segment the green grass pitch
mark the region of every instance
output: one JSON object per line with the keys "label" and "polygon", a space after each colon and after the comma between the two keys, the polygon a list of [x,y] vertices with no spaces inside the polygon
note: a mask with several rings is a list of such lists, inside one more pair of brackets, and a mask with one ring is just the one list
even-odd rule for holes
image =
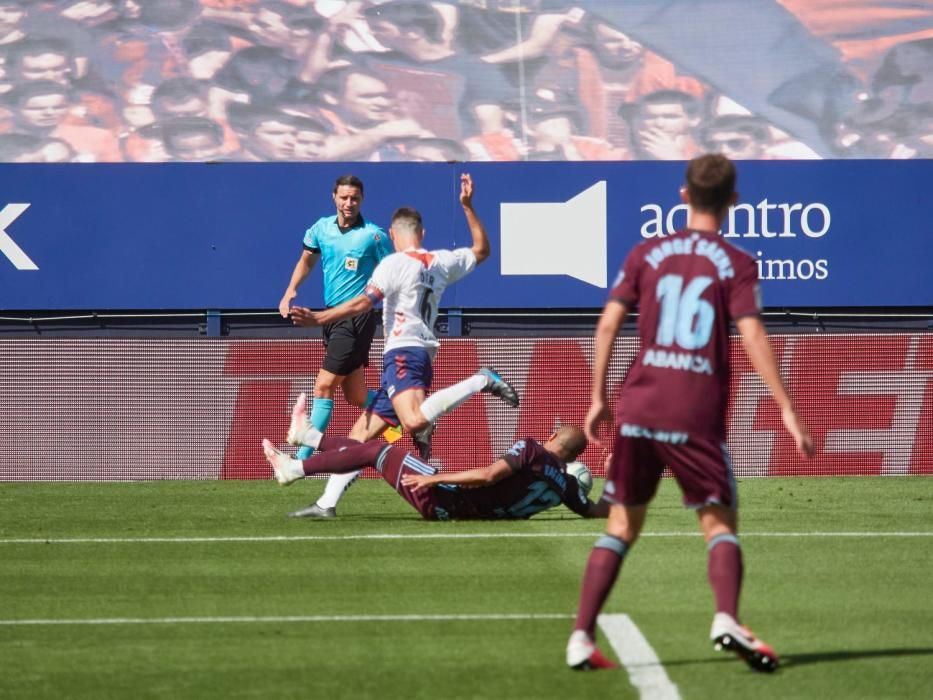
{"label": "green grass pitch", "polygon": [[[638,698],[625,670],[580,675],[564,668],[563,654],[585,561],[602,523],[580,520],[561,507],[525,522],[425,523],[381,480],[356,483],[339,508],[339,520],[315,522],[287,519],[285,513],[316,498],[323,482],[311,481],[285,489],[269,482],[0,483],[0,698]],[[923,698],[933,694],[933,478],[744,479],[740,484],[742,541],[746,564],[742,618],[783,655],[783,667],[773,675],[756,675],[731,655],[713,652],[707,638],[713,608],[705,575],[705,550],[692,513],[681,508],[675,484],[666,481],[649,515],[645,536],[631,552],[605,612],[628,614],[650,643],[682,698]]]}

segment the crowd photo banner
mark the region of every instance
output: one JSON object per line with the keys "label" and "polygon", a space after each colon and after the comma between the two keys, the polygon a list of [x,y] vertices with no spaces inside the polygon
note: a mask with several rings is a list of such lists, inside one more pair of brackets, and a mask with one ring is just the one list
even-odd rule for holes
{"label": "crowd photo banner", "polygon": [[706,150],[743,160],[848,159],[921,159],[933,157],[933,115],[929,77],[933,68],[933,5],[927,0],[347,0],[218,2],[213,0],[130,2],[13,2],[0,19],[0,91],[5,97],[0,128],[0,163],[81,163],[248,162],[649,161],[686,160]]}

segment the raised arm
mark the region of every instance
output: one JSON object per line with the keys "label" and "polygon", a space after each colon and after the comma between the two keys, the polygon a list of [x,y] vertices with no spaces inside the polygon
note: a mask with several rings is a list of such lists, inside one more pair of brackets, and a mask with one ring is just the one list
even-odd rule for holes
{"label": "raised arm", "polygon": [[278,309],[283,318],[289,317],[289,309],[290,303],[297,295],[298,288],[308,276],[315,266],[320,255],[312,252],[308,250],[304,250],[292,273],[289,284],[280,301]]}
{"label": "raised arm", "polygon": [[513,470],[504,459],[500,459],[486,467],[476,468],[459,472],[433,475],[429,476],[409,474],[402,475],[402,483],[410,487],[414,493],[425,488],[430,488],[439,484],[453,484],[472,487],[487,486],[495,483],[511,475]]}
{"label": "raised arm", "polygon": [[461,189],[459,198],[465,214],[472,238],[472,245],[471,249],[476,259],[477,264],[481,263],[490,256],[490,244],[484,227],[477,215],[472,205],[473,189],[473,182],[470,174],[464,172],[461,176]]}
{"label": "raised arm", "polygon": [[756,316],[746,316],[737,320],[736,325],[742,337],[744,348],[753,366],[770,390],[781,411],[782,420],[786,428],[792,436],[800,454],[806,457],[812,456],[815,452],[812,438],[807,428],[800,419],[785,388],[763,322]]}
{"label": "raised arm", "polygon": [[629,310],[624,303],[612,300],[607,303],[600,318],[594,335],[595,353],[591,386],[591,404],[583,427],[588,440],[598,446],[602,445],[597,436],[598,427],[604,423],[611,422],[611,416],[608,409],[606,380],[614,342]]}

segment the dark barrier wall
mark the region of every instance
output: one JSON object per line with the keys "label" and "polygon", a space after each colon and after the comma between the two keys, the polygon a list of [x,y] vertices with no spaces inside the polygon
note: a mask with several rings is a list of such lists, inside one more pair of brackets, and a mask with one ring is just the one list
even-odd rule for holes
{"label": "dark barrier wall", "polygon": [[[322,358],[322,345],[317,341],[135,340],[0,340],[0,480],[73,480],[270,478],[260,447],[261,438],[270,437],[282,447],[290,409],[299,391],[307,390]],[[933,336],[926,334],[776,336],[773,342],[786,382],[815,438],[818,455],[810,462],[799,461],[767,389],[748,364],[737,340],[733,345],[734,371],[728,420],[730,446],[737,476],[878,475],[933,475]],[[450,471],[485,465],[499,457],[515,440],[530,436],[544,439],[559,424],[581,424],[587,411],[593,347],[589,339],[443,340],[435,372],[435,387],[449,385],[480,365],[493,365],[513,381],[523,400],[518,411],[487,395],[479,395],[440,421],[434,440],[435,462]],[[620,339],[610,370],[610,384],[617,385],[638,348],[633,338]],[[358,414],[340,399],[328,431],[344,435]],[[601,476],[604,453],[589,447],[582,457]],[[372,386],[378,381],[372,366],[367,377]]]}
{"label": "dark barrier wall", "polygon": [[[23,165],[0,165],[0,310],[202,309],[275,309],[301,251],[304,232],[318,217],[335,212],[330,196],[336,176],[353,171],[366,181],[364,215],[387,227],[392,210],[406,204],[424,212],[428,247],[469,246],[469,235],[458,200],[460,172],[470,170],[476,182],[476,206],[489,231],[494,251],[491,260],[446,293],[441,306],[468,308],[599,308],[626,252],[641,239],[658,239],[686,223],[686,212],[678,197],[684,163],[587,163],[410,164],[309,164]],[[766,307],[927,306],[933,303],[933,278],[928,271],[933,252],[933,230],[927,204],[933,160],[911,161],[844,161],[744,162],[739,167],[740,200],[721,234],[757,258]],[[299,303],[321,305],[319,273],[302,288]]]}

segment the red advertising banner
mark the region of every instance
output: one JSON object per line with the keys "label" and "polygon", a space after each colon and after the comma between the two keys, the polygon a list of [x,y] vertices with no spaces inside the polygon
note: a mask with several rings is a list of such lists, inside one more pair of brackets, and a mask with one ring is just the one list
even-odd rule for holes
{"label": "red advertising banner", "polygon": [[[259,448],[263,436],[283,447],[290,407],[300,391],[310,391],[324,351],[317,340],[27,340],[0,340],[0,480],[268,479],[271,475]],[[776,335],[772,340],[785,380],[816,440],[818,455],[808,462],[798,458],[773,400],[745,357],[738,339],[733,342],[734,367],[728,423],[729,441],[737,476],[884,475],[933,474],[933,334]],[[523,400],[516,410],[483,393],[441,420],[434,439],[434,463],[448,471],[488,465],[516,440],[528,436],[545,439],[560,424],[581,424],[588,406],[592,343],[590,338],[444,339],[435,367],[434,388],[450,385],[485,365],[493,366],[513,382]],[[638,349],[635,338],[619,338],[611,369],[613,393]],[[338,396],[329,430],[346,435],[359,412]],[[372,387],[377,385],[381,343],[376,343],[367,377]],[[593,446],[582,457],[601,476],[603,455]]]}

